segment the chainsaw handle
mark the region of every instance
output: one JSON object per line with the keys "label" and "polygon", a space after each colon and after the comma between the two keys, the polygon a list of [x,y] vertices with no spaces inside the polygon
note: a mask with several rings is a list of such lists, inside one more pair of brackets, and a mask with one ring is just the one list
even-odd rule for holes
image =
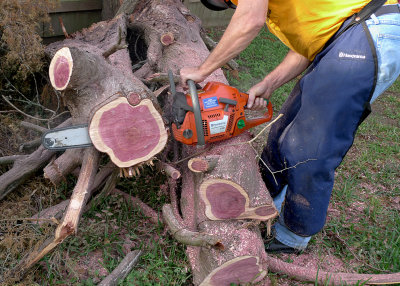
{"label": "chainsaw handle", "polygon": [[204,135],[202,119],[199,100],[196,85],[194,81],[193,80],[189,80],[187,81],[189,88],[189,92],[191,96],[192,103],[194,116],[195,118],[195,122],[197,137],[197,146],[201,146],[205,145],[205,139]]}
{"label": "chainsaw handle", "polygon": [[246,126],[247,128],[251,128],[263,123],[267,122],[271,120],[273,115],[273,110],[272,103],[269,101],[267,105],[267,110],[262,117],[258,118],[251,119],[246,121]]}
{"label": "chainsaw handle", "polygon": [[[272,119],[273,113],[273,108],[272,104],[268,99],[267,101],[267,109],[263,116],[261,117],[248,120],[246,120],[246,124],[245,129],[248,129],[256,126],[269,121]],[[241,93],[244,95],[245,95],[247,101],[249,95],[245,93]]]}

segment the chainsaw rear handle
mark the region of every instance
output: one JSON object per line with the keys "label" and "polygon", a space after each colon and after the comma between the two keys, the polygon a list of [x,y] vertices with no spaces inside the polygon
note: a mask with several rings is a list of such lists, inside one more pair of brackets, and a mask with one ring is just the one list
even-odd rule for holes
{"label": "chainsaw rear handle", "polygon": [[195,119],[195,123],[197,136],[197,145],[200,146],[204,146],[205,144],[205,139],[204,135],[202,119],[199,100],[196,86],[194,81],[193,80],[189,80],[187,81],[189,88],[189,92],[191,97],[194,115]]}
{"label": "chainsaw rear handle", "polygon": [[[245,129],[248,129],[256,126],[269,121],[272,119],[273,113],[273,108],[272,104],[269,100],[265,100],[267,101],[267,109],[263,116],[261,117],[248,120],[246,120],[246,124]],[[248,100],[249,94],[243,93],[241,94],[244,95],[246,99],[247,102]]]}

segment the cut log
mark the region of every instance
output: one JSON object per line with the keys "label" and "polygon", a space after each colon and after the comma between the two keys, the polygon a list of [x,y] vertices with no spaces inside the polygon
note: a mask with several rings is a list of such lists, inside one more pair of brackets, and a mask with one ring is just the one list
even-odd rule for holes
{"label": "cut log", "polygon": [[160,39],[161,42],[163,46],[168,46],[172,44],[173,44],[174,40],[174,37],[173,33],[169,32],[167,33],[162,35]]}
{"label": "cut log", "polygon": [[218,164],[212,171],[205,174],[199,188],[200,197],[205,207],[205,214],[207,219],[214,220],[241,219],[255,219],[265,221],[275,218],[278,214],[269,193],[260,177],[254,151],[245,143],[252,138],[247,133],[247,136],[238,137],[216,146],[206,153],[209,155],[219,156]]}
{"label": "cut log", "polygon": [[73,61],[71,53],[69,47],[64,47],[57,52],[50,64],[49,71],[50,80],[53,87],[57,90],[64,90],[68,85],[71,78],[73,67]]}
{"label": "cut log", "polygon": [[[263,280],[268,269],[264,262],[266,255],[263,240],[257,226],[260,221],[270,221],[277,216],[277,211],[269,194],[261,178],[253,149],[247,143],[251,138],[247,132],[242,135],[210,146],[202,157],[194,158],[189,161],[190,171],[184,171],[181,200],[182,214],[189,229],[202,233],[206,233],[220,237],[225,248],[224,252],[212,249],[188,247],[187,251],[193,270],[194,284],[199,285],[227,285],[240,282],[247,283]],[[227,273],[240,273],[246,271],[251,274],[238,277]],[[250,219],[254,221],[253,228],[241,220]],[[188,154],[197,151],[186,146]]]}
{"label": "cut log", "polygon": [[113,162],[120,167],[130,167],[142,162],[149,160],[157,154],[164,148],[168,138],[161,115],[156,110],[150,100],[146,99],[141,101],[140,105],[132,106],[125,97],[121,97],[105,105],[96,112],[93,117],[89,129],[90,137],[95,147],[99,150],[108,154]]}
{"label": "cut log", "polygon": [[206,216],[212,220],[237,219],[250,219],[267,220],[276,217],[277,213],[276,209],[269,204],[259,206],[253,208],[249,207],[249,197],[247,192],[239,185],[229,180],[219,179],[209,179],[204,181],[200,187],[200,194],[202,199],[206,206]]}
{"label": "cut log", "polygon": [[181,175],[180,171],[176,169],[170,165],[166,163],[163,163],[161,164],[162,168],[169,177],[175,180],[179,179],[181,176]]}
{"label": "cut log", "polygon": [[156,97],[140,80],[133,76],[131,62],[128,49],[120,49],[106,58],[102,55],[117,45],[126,46],[127,26],[127,19],[125,15],[121,15],[109,21],[98,23],[83,31],[75,34],[74,38],[50,44],[46,49],[46,53],[51,59],[49,71],[52,86],[56,89],[63,91],[63,98],[74,120],[74,124],[87,124],[95,111],[105,104],[119,97],[126,97],[132,93],[140,95],[140,100],[147,99],[151,100],[157,110],[158,104]]}
{"label": "cut log", "polygon": [[83,156],[83,149],[70,149],[63,152],[65,153],[53,161],[44,168],[44,177],[50,180],[54,185],[58,185],[61,182],[66,180],[66,176],[69,174],[81,164]]}
{"label": "cut log", "polygon": [[263,279],[267,273],[262,267],[258,257],[248,256],[241,256],[233,259],[225,263],[212,271],[200,285],[201,286],[215,286],[230,285],[234,284],[239,285],[243,285],[249,283],[256,283]]}

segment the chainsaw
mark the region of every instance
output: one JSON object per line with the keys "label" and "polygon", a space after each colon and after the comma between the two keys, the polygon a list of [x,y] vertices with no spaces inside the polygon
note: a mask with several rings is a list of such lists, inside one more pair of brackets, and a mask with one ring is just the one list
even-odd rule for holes
{"label": "chainsaw", "polygon": [[194,82],[190,79],[188,82],[189,90],[189,94],[186,94],[178,92],[173,95],[173,112],[174,119],[172,125],[172,132],[175,139],[187,145],[203,145],[214,142],[225,140],[238,135],[251,128],[271,120],[273,114],[272,103],[268,102],[267,107],[267,111],[262,117],[251,119],[247,119],[245,115],[245,109],[248,99],[248,94],[240,92],[235,88],[219,82],[208,82],[202,89],[198,90]]}
{"label": "chainsaw", "polygon": [[[245,118],[245,109],[249,95],[240,92],[235,88],[219,82],[209,82],[202,88],[198,89],[195,83],[191,80],[188,81],[189,90],[189,94],[175,91],[175,84],[173,80],[172,73],[170,73],[170,80],[171,92],[173,96],[172,112],[172,122],[171,126],[173,137],[178,141],[188,145],[196,145],[201,146],[206,144],[223,140],[236,136],[248,129],[271,120],[272,116],[272,104],[268,101],[267,111],[262,117],[251,119]],[[42,143],[45,148],[52,150],[63,150],[71,148],[81,148],[93,145],[88,130],[88,125],[78,125],[76,126],[54,129],[52,129],[42,135]]]}

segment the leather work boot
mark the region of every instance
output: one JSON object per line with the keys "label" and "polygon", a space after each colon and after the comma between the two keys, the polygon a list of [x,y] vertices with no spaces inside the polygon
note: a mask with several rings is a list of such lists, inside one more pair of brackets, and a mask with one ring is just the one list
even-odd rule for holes
{"label": "leather work boot", "polygon": [[295,248],[293,248],[282,243],[278,240],[275,238],[273,238],[269,243],[265,243],[265,249],[267,253],[276,254],[282,253],[291,254],[300,254],[302,251]]}

